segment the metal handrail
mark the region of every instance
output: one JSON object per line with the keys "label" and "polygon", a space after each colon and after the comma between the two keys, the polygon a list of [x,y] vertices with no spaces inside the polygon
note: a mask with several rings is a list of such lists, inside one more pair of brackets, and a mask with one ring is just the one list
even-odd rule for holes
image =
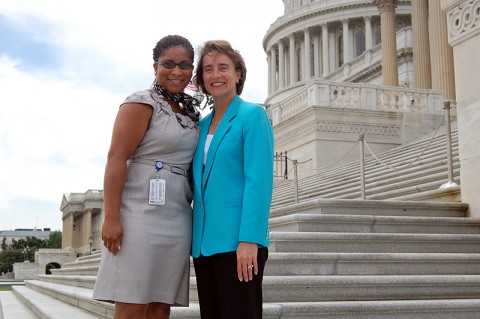
{"label": "metal handrail", "polygon": [[[299,166],[304,169],[317,170],[323,170],[336,164],[344,158],[359,144],[360,158],[359,164],[360,168],[360,180],[361,198],[366,200],[366,181],[365,174],[366,170],[365,165],[365,146],[376,161],[392,170],[397,170],[405,168],[411,165],[419,159],[427,150],[436,136],[443,121],[445,121],[446,135],[448,181],[439,187],[442,188],[446,188],[458,186],[458,184],[454,182],[453,167],[452,142],[451,133],[450,102],[444,102],[445,117],[441,119],[432,137],[419,155],[412,161],[406,165],[398,166],[395,167],[384,162],[376,156],[369,146],[364,134],[360,134],[357,143],[347,152],[332,164],[322,168],[310,168]],[[299,195],[298,174],[297,167],[301,164],[306,163],[312,159],[303,162],[299,162],[295,159],[290,159],[285,153],[285,156],[281,155],[282,161],[285,160],[285,165],[290,160],[293,164],[291,169],[287,173],[287,164],[285,167],[285,174],[284,178],[288,180],[288,175],[293,169],[294,175],[294,197],[295,203],[299,203]],[[278,160],[276,155],[274,160]],[[280,186],[281,182],[277,187]]]}

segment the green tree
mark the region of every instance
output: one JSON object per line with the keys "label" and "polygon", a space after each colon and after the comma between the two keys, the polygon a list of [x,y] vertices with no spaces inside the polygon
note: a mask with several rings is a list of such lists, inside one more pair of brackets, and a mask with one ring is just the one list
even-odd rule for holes
{"label": "green tree", "polygon": [[8,247],[6,243],[6,237],[3,237],[2,243],[1,246],[1,250],[3,251],[7,249]]}
{"label": "green tree", "polygon": [[23,249],[24,247],[33,248],[31,249],[36,248],[36,250],[40,249],[41,248],[46,248],[46,242],[43,240],[36,237],[27,236],[26,239],[22,238],[18,240],[13,239],[11,248],[14,249]]}
{"label": "green tree", "polygon": [[16,262],[23,262],[24,260],[23,250],[17,249],[9,249],[4,251],[0,252],[0,273],[3,272],[3,273],[12,272],[13,270],[13,264]]}
{"label": "green tree", "polygon": [[5,272],[13,271],[13,264],[16,262],[23,262],[27,258],[30,262],[34,262],[35,252],[42,248],[61,248],[62,234],[60,231],[54,231],[49,234],[49,238],[45,240],[40,239],[36,237],[27,236],[26,238],[21,238],[17,240],[13,239],[11,245],[6,245],[6,238],[4,237],[1,244],[2,251],[0,253],[0,272],[7,273]]}
{"label": "green tree", "polygon": [[49,234],[49,237],[46,241],[46,248],[61,248],[62,244],[62,235],[61,231],[54,231]]}

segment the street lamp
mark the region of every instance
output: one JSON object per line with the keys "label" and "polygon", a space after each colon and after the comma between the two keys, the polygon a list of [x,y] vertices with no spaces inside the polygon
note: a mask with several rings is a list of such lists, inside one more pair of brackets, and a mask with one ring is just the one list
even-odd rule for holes
{"label": "street lamp", "polygon": [[93,235],[90,235],[88,239],[89,244],[90,248],[89,255],[91,255],[92,251],[92,246],[93,242],[94,238],[93,240]]}
{"label": "street lamp", "polygon": [[29,262],[28,256],[28,252],[29,250],[28,246],[24,246],[23,252],[24,254],[24,261],[25,263]]}

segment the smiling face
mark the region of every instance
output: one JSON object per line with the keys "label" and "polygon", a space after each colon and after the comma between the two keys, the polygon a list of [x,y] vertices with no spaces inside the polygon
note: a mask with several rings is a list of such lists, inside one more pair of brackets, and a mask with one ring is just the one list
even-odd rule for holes
{"label": "smiling face", "polygon": [[[179,93],[183,91],[191,79],[193,71],[193,62],[189,51],[181,45],[177,45],[169,48],[159,57],[157,63],[153,64],[156,74],[156,81],[170,93]],[[191,67],[187,69],[181,69],[179,65],[183,63],[190,63]],[[176,64],[171,70],[165,67],[167,61]]]}
{"label": "smiling face", "polygon": [[225,54],[217,51],[213,51],[203,56],[203,81],[206,89],[214,99],[222,99],[231,100],[237,94],[236,85],[240,78],[240,72],[235,69],[234,62]]}

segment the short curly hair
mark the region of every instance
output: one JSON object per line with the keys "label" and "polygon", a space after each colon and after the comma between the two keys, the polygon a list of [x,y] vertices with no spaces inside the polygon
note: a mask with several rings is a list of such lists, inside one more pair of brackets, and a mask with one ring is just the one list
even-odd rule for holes
{"label": "short curly hair", "polygon": [[194,49],[190,41],[183,37],[178,35],[167,35],[161,39],[157,42],[155,47],[153,50],[153,58],[154,62],[158,62],[158,60],[165,52],[168,49],[175,46],[181,46],[185,48],[188,52],[190,56],[192,61],[194,61],[194,55],[195,57]]}
{"label": "short curly hair", "polygon": [[197,61],[196,73],[193,79],[193,81],[198,88],[204,93],[209,94],[209,93],[205,87],[205,84],[203,78],[203,58],[208,54],[215,51],[226,54],[233,62],[236,71],[240,72],[239,82],[236,86],[236,91],[239,96],[242,92],[246,78],[247,69],[244,60],[239,51],[233,49],[230,43],[224,40],[213,40],[211,41],[207,41],[200,50],[200,57],[198,63]]}

